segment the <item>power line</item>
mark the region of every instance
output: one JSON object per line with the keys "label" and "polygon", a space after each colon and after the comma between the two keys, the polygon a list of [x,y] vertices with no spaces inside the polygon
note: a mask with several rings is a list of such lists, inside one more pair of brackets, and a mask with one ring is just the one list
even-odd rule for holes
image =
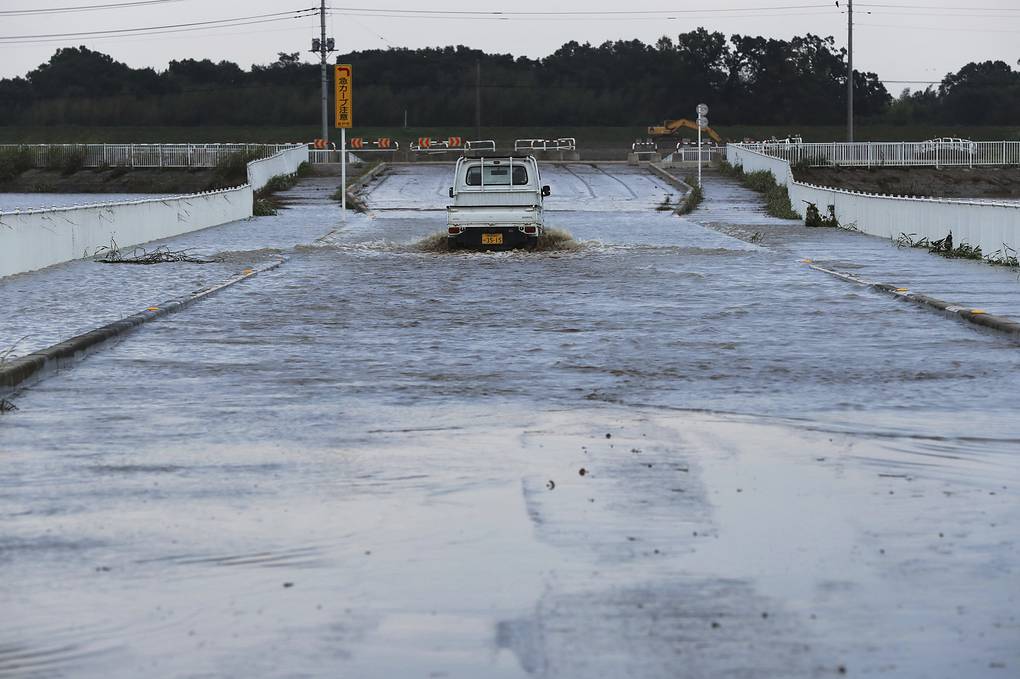
{"label": "power line", "polygon": [[[1020,19],[1020,14],[980,14],[976,15],[968,12],[929,14],[930,18],[946,18],[963,17],[980,20],[985,19]],[[873,12],[865,9],[864,13],[873,16],[881,17],[898,16],[916,17],[919,14],[910,12],[897,12],[883,11]]]}
{"label": "power line", "polygon": [[[470,15],[388,14],[368,10],[364,11],[336,11],[332,14],[348,17],[356,16],[389,19],[420,20],[471,21],[563,22],[596,21],[612,21],[616,22],[627,21],[671,21],[701,19],[715,19],[722,18],[719,14],[674,16],[670,15],[642,16],[526,16]],[[743,14],[727,14],[724,18],[795,17],[806,16],[833,15],[831,9],[815,11],[771,12],[760,11]]]}
{"label": "power line", "polygon": [[1020,8],[1006,8],[1000,7],[996,8],[976,7],[947,7],[920,5],[886,4],[872,4],[862,3],[857,6],[864,7],[898,9],[913,9],[922,10],[925,12],[950,11],[963,11],[970,12],[974,11],[989,12],[1020,12]]}
{"label": "power line", "polygon": [[961,32],[999,33],[1010,34],[1020,33],[1020,29],[971,28],[958,26],[948,27],[905,25],[866,23],[855,22],[855,26],[861,26],[887,28],[902,30],[942,31]]}
{"label": "power line", "polygon": [[39,15],[82,12],[87,11],[128,8],[184,2],[189,0],[137,0],[130,2],[101,4],[71,7],[38,8],[14,10],[0,10],[0,15],[9,16],[30,15]]}
{"label": "power line", "polygon": [[374,7],[330,7],[331,10],[340,14],[370,12],[374,15],[391,15],[398,16],[405,15],[413,17],[430,16],[477,18],[561,16],[575,17],[580,16],[630,16],[639,15],[657,17],[664,15],[693,14],[714,14],[748,12],[764,12],[768,11],[831,8],[830,4],[803,4],[770,7],[716,8],[653,10],[629,10],[607,11],[587,10],[565,11],[511,11],[489,10],[427,10],[389,9]]}
{"label": "power line", "polygon": [[[267,21],[274,21],[311,16],[308,12],[317,11],[317,8],[305,9],[225,19],[157,26],[137,27],[133,28],[53,34],[0,36],[0,42],[24,42],[38,40],[95,38],[127,34],[141,34],[146,31],[163,31],[170,32],[175,29],[186,30],[235,22],[240,22],[263,19]],[[237,23],[231,25],[246,25]]]}
{"label": "power line", "polygon": [[[292,17],[284,17],[272,19],[264,19],[191,28],[162,30],[114,35],[86,36],[79,39],[84,42],[91,42],[102,40],[122,41],[140,37],[149,37],[183,33],[187,34],[207,31],[271,23],[299,19],[314,16],[310,14]],[[37,40],[0,40],[0,49],[11,46],[53,44],[67,44],[68,39],[62,38],[52,38]],[[185,35],[176,37],[183,38],[189,37]],[[244,33],[236,33],[240,35]]]}
{"label": "power line", "polygon": [[[97,40],[105,40],[117,44],[133,44],[157,40],[193,40],[192,33],[242,26],[267,23],[278,23],[273,20],[262,20],[237,24],[228,24],[181,31],[168,31],[148,33],[131,34],[124,36],[103,36],[88,39],[87,43]],[[244,31],[232,31],[231,36],[239,36],[278,33],[289,33],[308,30],[303,26],[291,26],[287,27]],[[24,49],[23,45],[66,44],[67,40],[57,39],[48,40],[0,42],[0,50],[19,49]]]}

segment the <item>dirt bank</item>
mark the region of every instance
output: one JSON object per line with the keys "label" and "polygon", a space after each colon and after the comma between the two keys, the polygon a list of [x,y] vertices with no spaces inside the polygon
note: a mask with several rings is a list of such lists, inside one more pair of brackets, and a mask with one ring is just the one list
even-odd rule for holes
{"label": "dirt bank", "polygon": [[794,170],[795,178],[799,181],[824,186],[876,193],[917,196],[956,198],[1020,198],[1020,168],[943,168],[920,167],[916,168],[807,168]]}
{"label": "dirt bank", "polygon": [[65,176],[60,170],[29,169],[12,180],[0,184],[0,192],[29,193],[150,193],[193,193],[238,185],[245,180],[232,182],[211,168],[193,169],[136,169],[114,168],[110,169],[84,169]]}

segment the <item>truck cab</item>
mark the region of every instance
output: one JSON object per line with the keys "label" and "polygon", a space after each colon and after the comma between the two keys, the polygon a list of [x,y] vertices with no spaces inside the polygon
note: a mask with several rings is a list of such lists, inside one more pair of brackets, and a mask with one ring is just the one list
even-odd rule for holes
{"label": "truck cab", "polygon": [[542,185],[538,163],[533,156],[509,156],[461,157],[456,164],[453,182],[448,192],[454,203],[448,207],[448,237],[451,248],[486,250],[503,250],[535,247],[544,231],[543,199],[550,194],[550,187]]}

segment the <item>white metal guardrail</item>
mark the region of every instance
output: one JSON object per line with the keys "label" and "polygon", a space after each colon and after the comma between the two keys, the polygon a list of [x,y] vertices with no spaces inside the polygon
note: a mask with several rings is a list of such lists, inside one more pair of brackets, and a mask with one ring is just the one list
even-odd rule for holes
{"label": "white metal guardrail", "polygon": [[519,139],[515,140],[514,151],[572,151],[576,150],[576,138],[560,138],[551,140],[539,139]]}
{"label": "white metal guardrail", "polygon": [[749,143],[731,145],[785,160],[794,165],[803,164],[813,167],[836,166],[863,167],[888,166],[929,166],[933,167],[954,166],[1001,166],[1020,165],[1020,141],[977,142],[959,139],[942,139],[920,142],[791,143],[781,142]]}
{"label": "white metal guardrail", "polygon": [[24,149],[30,151],[35,167],[59,167],[71,162],[79,162],[84,168],[116,167],[147,168],[187,168],[214,167],[222,160],[234,153],[247,153],[260,158],[268,157],[301,144],[270,144],[222,143],[218,144],[0,144],[0,152],[13,151]]}
{"label": "white metal guardrail", "polygon": [[724,150],[719,147],[704,147],[699,156],[699,150],[697,146],[680,146],[664,158],[664,162],[683,163],[695,163],[699,161],[699,157],[703,162],[716,162],[724,158]]}
{"label": "white metal guardrail", "polygon": [[[308,153],[308,162],[313,165],[322,164],[341,164],[341,151],[336,149],[320,150],[310,149]],[[356,153],[349,150],[346,153],[348,164],[359,164],[366,161],[359,155],[364,152],[360,150]]]}

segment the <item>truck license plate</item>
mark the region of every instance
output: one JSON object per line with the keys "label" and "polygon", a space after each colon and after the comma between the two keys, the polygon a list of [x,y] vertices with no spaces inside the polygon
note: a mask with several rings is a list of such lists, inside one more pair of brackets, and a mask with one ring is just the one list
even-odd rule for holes
{"label": "truck license plate", "polygon": [[503,233],[481,233],[481,245],[503,245]]}

